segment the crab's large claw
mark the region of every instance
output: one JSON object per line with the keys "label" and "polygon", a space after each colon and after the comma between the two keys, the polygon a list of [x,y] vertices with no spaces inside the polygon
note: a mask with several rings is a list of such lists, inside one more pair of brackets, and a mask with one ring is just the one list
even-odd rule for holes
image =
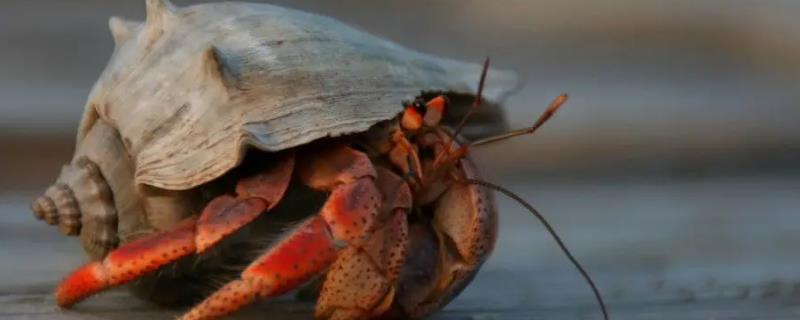
{"label": "crab's large claw", "polygon": [[[404,317],[418,318],[440,309],[459,294],[466,286],[492,251],[497,237],[497,217],[492,194],[484,188],[476,185],[453,183],[435,203],[435,209],[432,227],[425,225],[415,225],[410,230],[409,255],[400,276],[396,302]],[[463,158],[456,168],[463,178],[474,179],[479,177],[476,167],[468,158]]]}
{"label": "crab's large claw", "polygon": [[60,307],[68,308],[91,295],[106,289],[124,284],[188,255],[203,252],[226,236],[234,232],[257,217],[261,213],[274,207],[282,197],[288,186],[293,172],[294,160],[293,156],[287,155],[273,167],[263,172],[241,180],[237,186],[237,197],[223,195],[216,198],[209,203],[199,217],[193,216],[179,223],[168,230],[150,235],[128,243],[110,252],[103,260],[90,263],[76,270],[65,279],[57,289],[56,300]]}

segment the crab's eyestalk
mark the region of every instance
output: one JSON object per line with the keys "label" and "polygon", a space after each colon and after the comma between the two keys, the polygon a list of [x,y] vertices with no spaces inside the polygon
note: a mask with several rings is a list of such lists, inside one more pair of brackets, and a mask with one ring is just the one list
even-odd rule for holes
{"label": "crab's eyestalk", "polygon": [[448,104],[448,100],[446,96],[440,95],[431,100],[426,103],[425,108],[426,111],[423,120],[424,124],[429,127],[433,127],[438,126],[445,114]]}
{"label": "crab's eyestalk", "polygon": [[415,102],[407,106],[404,111],[401,120],[401,125],[404,130],[411,132],[415,132],[421,128],[423,123],[424,111],[417,102]]}
{"label": "crab's eyestalk", "polygon": [[411,132],[415,132],[424,126],[430,128],[438,126],[444,117],[446,113],[449,102],[447,97],[443,95],[440,95],[426,102],[422,99],[418,99],[412,102],[407,104],[403,113],[401,120],[401,124],[404,130]]}

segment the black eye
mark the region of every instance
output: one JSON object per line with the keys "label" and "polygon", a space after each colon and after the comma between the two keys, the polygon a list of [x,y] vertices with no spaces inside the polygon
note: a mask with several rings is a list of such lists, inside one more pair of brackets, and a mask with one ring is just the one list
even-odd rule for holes
{"label": "black eye", "polygon": [[427,109],[427,107],[425,101],[422,99],[416,99],[412,104],[412,105],[420,114],[424,115]]}

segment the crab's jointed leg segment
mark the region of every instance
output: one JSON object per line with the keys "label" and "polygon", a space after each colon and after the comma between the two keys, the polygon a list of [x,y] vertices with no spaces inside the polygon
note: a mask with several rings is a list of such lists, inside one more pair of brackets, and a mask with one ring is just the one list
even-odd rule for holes
{"label": "crab's jointed leg segment", "polygon": [[216,291],[204,301],[182,316],[181,319],[216,319],[232,313],[253,302],[258,298],[265,298],[282,294],[299,285],[329,265],[336,257],[334,240],[330,235],[327,224],[321,217],[315,216],[296,227],[287,237],[274,246],[246,269],[239,278],[230,282]]}
{"label": "crab's jointed leg segment", "polygon": [[124,284],[149,272],[157,270],[159,267],[195,252],[195,229],[196,217],[191,217],[181,222],[167,232],[157,233],[129,243],[110,252],[103,260],[90,263],[76,270],[63,281],[56,291],[56,299],[59,306],[68,308],[89,296],[109,288]]}
{"label": "crab's jointed leg segment", "polygon": [[340,249],[361,246],[373,227],[381,205],[382,197],[375,183],[376,173],[369,159],[365,154],[343,146],[337,146],[318,151],[314,156],[300,164],[298,170],[304,183],[315,189],[329,191],[330,195],[317,215],[310,218],[289,232],[286,236],[250,265],[239,278],[229,283],[184,315],[181,319],[215,319],[233,312],[250,303],[257,298],[268,298],[283,294],[297,287],[325,269],[333,263]]}
{"label": "crab's jointed leg segment", "polygon": [[[226,236],[236,231],[254,219],[264,211],[273,208],[283,196],[290,182],[294,167],[294,155],[284,155],[277,165],[269,170],[241,180],[237,184],[236,189],[237,197],[221,196],[211,201],[206,207],[198,220],[197,229],[197,244],[199,253],[203,252]],[[262,205],[261,211],[256,209]]]}
{"label": "crab's jointed leg segment", "polygon": [[372,233],[366,247],[351,246],[341,251],[336,260],[331,266],[327,274],[316,305],[315,318],[322,319],[364,319],[379,316],[386,312],[393,303],[396,280],[405,259],[406,250],[407,228],[406,211],[400,209],[394,213],[394,217],[381,228]]}
{"label": "crab's jointed leg segment", "polygon": [[188,255],[202,252],[219,241],[225,236],[236,231],[263,212],[275,206],[282,197],[288,186],[294,164],[293,156],[289,155],[281,159],[276,166],[254,176],[241,180],[237,186],[238,196],[222,195],[211,201],[203,211],[199,218],[194,216],[186,219],[168,230],[146,236],[126,244],[110,252],[103,260],[89,263],[69,275],[59,286],[56,293],[56,299],[59,306],[67,308],[95,293],[124,284]]}
{"label": "crab's jointed leg segment", "polygon": [[404,263],[407,251],[408,230],[407,213],[412,205],[411,191],[405,181],[387,169],[378,167],[378,183],[383,199],[383,204],[376,228],[368,237],[368,241],[362,246],[350,246],[342,251],[328,272],[316,305],[316,319],[358,319],[379,317],[385,314],[394,303],[397,279]]}

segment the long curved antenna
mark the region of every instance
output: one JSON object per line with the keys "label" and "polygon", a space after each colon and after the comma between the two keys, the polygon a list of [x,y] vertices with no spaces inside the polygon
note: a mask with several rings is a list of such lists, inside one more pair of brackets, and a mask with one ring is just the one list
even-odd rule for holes
{"label": "long curved antenna", "polygon": [[608,320],[609,318],[606,306],[598,289],[594,282],[588,273],[572,254],[565,244],[545,218],[531,205],[513,192],[501,186],[486,181],[474,179],[464,179],[460,181],[470,184],[478,185],[492,189],[499,192],[516,201],[538,218],[557,243],[560,248],[585,279],[591,288],[598,303],[601,309],[604,319]]}
{"label": "long curved antenna", "polygon": [[460,122],[455,131],[454,136],[458,136],[472,114],[479,108],[482,103],[483,97],[482,97],[486,79],[488,71],[490,64],[490,57],[486,57],[484,61],[476,95],[470,108],[467,112],[462,118]]}
{"label": "long curved antenna", "polygon": [[[475,98],[472,104],[461,120],[452,134],[447,133],[452,137],[458,137],[460,133],[473,113],[479,108],[482,103],[483,98],[482,97],[486,79],[490,65],[490,57],[487,56],[484,61]],[[442,151],[434,158],[433,167],[435,171],[447,157],[449,157],[456,143],[455,138],[453,138]]]}
{"label": "long curved antenna", "polygon": [[568,99],[567,93],[563,93],[555,98],[548,107],[531,127],[520,129],[489,137],[471,143],[471,146],[477,146],[491,143],[522,135],[533,134],[553,116]]}

